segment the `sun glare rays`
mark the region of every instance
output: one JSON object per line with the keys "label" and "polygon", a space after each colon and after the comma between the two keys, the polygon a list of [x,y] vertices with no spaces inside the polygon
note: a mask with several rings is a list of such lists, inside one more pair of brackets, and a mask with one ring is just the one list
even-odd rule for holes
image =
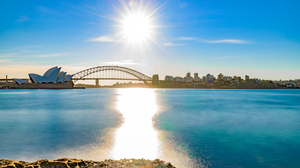
{"label": "sun glare rays", "polygon": [[113,27],[117,28],[115,34],[110,36],[113,39],[103,39],[109,42],[114,42],[118,43],[122,42],[125,43],[126,48],[132,47],[142,49],[144,50],[146,48],[150,49],[152,44],[157,45],[161,45],[157,42],[158,34],[158,28],[163,26],[158,25],[157,16],[159,11],[166,2],[160,5],[155,7],[155,4],[150,2],[146,3],[142,0],[139,1],[133,0],[128,1],[120,0],[120,7],[116,6],[116,4],[111,4],[114,8],[118,16],[111,17],[109,18],[117,23]]}
{"label": "sun glare rays", "polygon": [[94,41],[106,43],[111,43],[110,48],[114,54],[112,57],[116,60],[134,60],[140,63],[139,65],[148,65],[146,66],[138,66],[145,71],[150,71],[151,68],[153,68],[154,62],[162,58],[158,56],[161,51],[169,55],[169,53],[163,45],[166,38],[164,36],[167,34],[163,34],[163,30],[165,22],[163,22],[162,14],[163,8],[169,1],[160,1],[160,2],[149,0],[121,0],[117,1],[111,1],[109,2],[114,12],[103,18],[111,20],[110,30],[108,32],[104,33],[100,37],[87,39],[90,41]]}
{"label": "sun glare rays", "polygon": [[149,46],[152,40],[154,39],[157,32],[156,31],[157,26],[155,22],[155,17],[152,15],[159,9],[155,8],[152,12],[152,10],[150,10],[150,6],[145,5],[143,1],[142,0],[138,2],[134,0],[130,0],[127,4],[124,0],[120,0],[123,10],[119,11],[120,19],[119,19],[117,27],[119,28],[119,32],[118,33],[122,39],[129,43],[131,45],[139,46],[139,48],[143,48]]}
{"label": "sun glare rays", "polygon": [[122,33],[129,42],[134,43],[140,43],[144,42],[148,39],[151,38],[152,32],[153,34],[152,29],[153,27],[149,18],[143,14],[141,13],[131,13],[128,17],[127,15],[122,23],[122,29],[123,29]]}

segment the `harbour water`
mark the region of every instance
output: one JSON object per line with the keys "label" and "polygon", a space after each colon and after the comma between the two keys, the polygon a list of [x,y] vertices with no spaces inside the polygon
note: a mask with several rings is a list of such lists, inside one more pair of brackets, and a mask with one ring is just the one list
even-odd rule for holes
{"label": "harbour water", "polygon": [[93,160],[133,158],[153,159],[158,158],[170,162],[179,168],[200,167],[300,167],[300,90],[289,89],[281,90],[227,90],[175,89],[96,89],[74,90],[7,90],[0,90],[0,158],[19,160],[34,161],[40,159],[55,159],[66,157]]}

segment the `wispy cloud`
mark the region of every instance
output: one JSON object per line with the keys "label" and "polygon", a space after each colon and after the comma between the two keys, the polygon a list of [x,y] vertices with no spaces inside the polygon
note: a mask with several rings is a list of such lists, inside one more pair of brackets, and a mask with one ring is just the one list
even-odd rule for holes
{"label": "wispy cloud", "polygon": [[95,10],[97,9],[93,6],[89,5],[85,3],[81,3],[88,8]]}
{"label": "wispy cloud", "polygon": [[91,38],[86,41],[93,42],[118,42],[118,40],[111,36],[101,36],[97,38]]}
{"label": "wispy cloud", "polygon": [[19,50],[33,48],[41,47],[44,45],[37,45],[33,46],[27,46],[15,48],[6,49],[0,50],[0,52],[3,51],[15,50]]}
{"label": "wispy cloud", "polygon": [[109,65],[139,65],[141,64],[133,61],[135,60],[122,60],[120,61],[106,62],[102,62],[102,64]]}
{"label": "wispy cloud", "polygon": [[41,58],[52,57],[56,57],[69,55],[69,53],[60,53],[48,54],[44,54],[30,55],[32,54],[28,55],[29,54],[25,55],[27,54],[17,53],[7,53],[3,54],[0,54],[0,57],[8,57],[12,58],[13,57],[34,57]]}
{"label": "wispy cloud", "polygon": [[0,54],[0,57],[13,57],[18,54],[16,53],[3,53],[5,54]]}
{"label": "wispy cloud", "polygon": [[169,42],[167,43],[163,43],[162,46],[183,46],[185,44],[176,44]]}
{"label": "wispy cloud", "polygon": [[33,48],[42,47],[44,45],[36,45],[34,46],[27,46],[23,48]]}
{"label": "wispy cloud", "polygon": [[4,59],[0,60],[0,63],[9,62],[11,61],[9,60],[2,60]]}
{"label": "wispy cloud", "polygon": [[185,3],[187,2],[182,1],[184,2],[179,3],[179,7],[182,8],[188,7],[189,6]]}
{"label": "wispy cloud", "polygon": [[181,40],[196,40],[196,38],[192,37],[181,37],[177,39]]}
{"label": "wispy cloud", "polygon": [[234,56],[220,57],[216,59],[224,59],[237,58],[248,57],[250,55],[246,55],[244,56]]}
{"label": "wispy cloud", "polygon": [[61,18],[61,14],[52,9],[48,8],[44,6],[40,6],[36,9],[42,14],[45,14],[49,16],[60,16]]}
{"label": "wispy cloud", "polygon": [[243,40],[233,39],[226,39],[222,40],[210,41],[207,42],[210,43],[233,43],[240,44],[247,43],[247,42]]}
{"label": "wispy cloud", "polygon": [[243,44],[248,43],[248,42],[244,40],[234,39],[228,39],[214,40],[210,40],[202,39],[191,37],[181,37],[177,39],[180,40],[192,40],[205,43],[228,43],[239,44]]}
{"label": "wispy cloud", "polygon": [[28,15],[23,16],[25,15],[19,15],[19,19],[15,20],[18,22],[25,22],[30,20],[30,17],[29,19]]}
{"label": "wispy cloud", "polygon": [[30,55],[33,56],[42,58],[47,57],[52,57],[65,56],[70,54],[66,53],[54,53],[56,54],[51,54],[37,55]]}

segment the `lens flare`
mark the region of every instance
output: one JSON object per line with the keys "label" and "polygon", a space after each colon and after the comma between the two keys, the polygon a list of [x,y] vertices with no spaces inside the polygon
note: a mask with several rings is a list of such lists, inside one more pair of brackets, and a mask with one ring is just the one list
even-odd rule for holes
{"label": "lens flare", "polygon": [[140,13],[134,13],[127,16],[122,23],[123,32],[122,32],[129,42],[142,42],[148,39],[149,38],[151,38],[152,27],[151,22],[148,17]]}

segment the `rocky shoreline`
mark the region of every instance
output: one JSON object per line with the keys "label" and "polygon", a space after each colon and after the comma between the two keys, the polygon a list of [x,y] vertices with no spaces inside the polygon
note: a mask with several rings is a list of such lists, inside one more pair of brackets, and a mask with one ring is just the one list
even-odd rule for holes
{"label": "rocky shoreline", "polygon": [[80,159],[60,158],[62,159],[53,160],[49,160],[43,159],[33,162],[17,161],[4,159],[0,159],[0,167],[3,168],[100,168],[104,167],[111,168],[175,168],[171,163],[167,163],[161,160],[157,159],[153,160],[137,159],[129,159],[113,160],[109,159],[109,160],[100,161],[84,160]]}

